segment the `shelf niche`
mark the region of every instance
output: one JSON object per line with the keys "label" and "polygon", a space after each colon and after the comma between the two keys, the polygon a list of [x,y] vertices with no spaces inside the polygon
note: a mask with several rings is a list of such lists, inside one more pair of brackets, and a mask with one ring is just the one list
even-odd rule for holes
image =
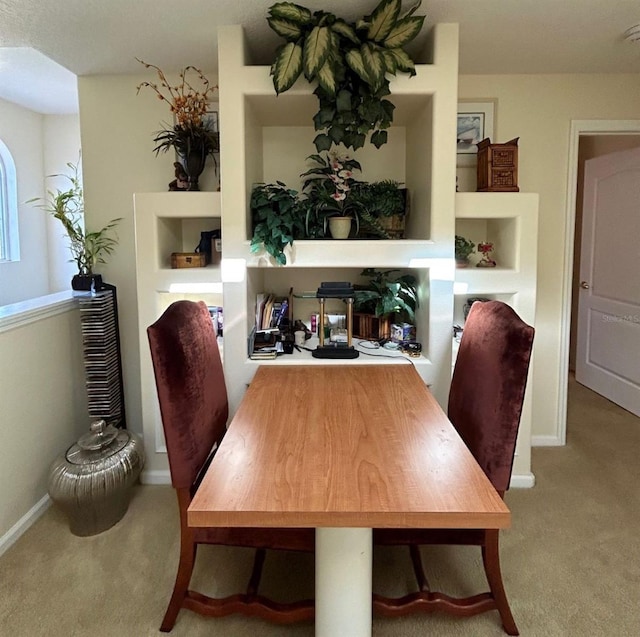
{"label": "shelf niche", "polygon": [[[249,58],[250,45],[241,26],[225,26],[218,29],[218,59],[223,149],[221,157],[224,249],[226,259],[242,259],[247,265],[245,282],[225,282],[225,345],[227,351],[246,352],[257,293],[272,292],[286,295],[292,285],[297,290],[315,290],[322,281],[341,280],[356,282],[365,267],[406,270],[411,259],[443,261],[451,260],[455,210],[455,145],[458,69],[458,27],[454,24],[440,24],[425,33],[424,53],[416,56],[416,76],[399,74],[391,79],[391,100],[396,107],[388,143],[379,150],[370,144],[352,154],[362,165],[361,181],[392,179],[407,187],[410,202],[404,239],[296,240],[291,250],[285,250],[287,265],[278,269],[265,253],[251,253],[249,247],[252,235],[250,199],[253,184],[281,181],[292,189],[300,191],[300,175],[309,168],[305,158],[315,153],[313,118],[319,107],[311,85],[302,77],[282,95],[276,97],[268,66],[250,66]],[[420,284],[420,306],[416,328],[428,360],[418,366],[424,381],[431,385],[437,399],[445,406],[448,392],[453,281],[449,271],[445,276],[421,266],[415,272]],[[225,372],[229,378],[231,411],[235,409],[255,370],[244,357],[226,357]]]}
{"label": "shelf niche", "polygon": [[194,252],[200,241],[201,232],[221,229],[221,218],[210,217],[204,218],[193,218],[187,217],[179,219],[160,216],[156,218],[157,222],[158,250],[157,254],[158,260],[158,269],[171,268],[171,253],[176,252]]}
{"label": "shelf niche", "polygon": [[479,242],[489,242],[493,244],[493,250],[490,256],[497,264],[497,268],[506,269],[519,269],[519,254],[520,244],[518,236],[518,220],[516,216],[500,218],[457,219],[455,224],[456,234],[472,241],[475,245],[475,251],[470,258],[470,267],[476,266],[482,256],[478,249]]}
{"label": "shelf niche", "polygon": [[[288,297],[291,287],[295,296],[305,292],[315,292],[323,281],[347,281],[353,284],[367,284],[370,279],[360,276],[361,268],[291,268],[247,268],[247,290],[248,320],[247,327],[249,331],[253,328],[255,312],[256,296],[260,293],[272,293],[277,296]],[[407,268],[398,270],[397,275],[410,274],[416,277],[420,302],[414,323],[416,327],[416,339],[423,344],[425,357],[428,357],[428,316],[429,276],[428,270],[422,269]],[[305,298],[293,297],[293,318],[309,324],[311,314],[316,314],[320,310],[317,298]],[[345,314],[345,303],[339,299],[328,299],[326,312],[330,314]]]}
{"label": "shelf niche", "polygon": [[[398,182],[407,188],[409,197],[409,213],[406,220],[405,239],[427,240],[431,238],[431,208],[433,137],[433,99],[430,94],[390,96],[391,101],[397,106],[394,112],[394,126],[388,129],[388,143],[377,149],[368,143],[356,151],[342,151],[362,164],[362,172],[354,174],[356,179],[368,182],[390,179]],[[255,184],[282,182],[299,193],[302,185],[300,175],[312,166],[305,158],[317,152],[312,142],[317,133],[310,122],[318,106],[314,96],[285,94],[278,97],[274,95],[244,95],[246,146],[252,152],[246,152],[246,187],[249,194]],[[252,223],[250,210],[247,204],[244,238],[250,241],[252,234]]]}

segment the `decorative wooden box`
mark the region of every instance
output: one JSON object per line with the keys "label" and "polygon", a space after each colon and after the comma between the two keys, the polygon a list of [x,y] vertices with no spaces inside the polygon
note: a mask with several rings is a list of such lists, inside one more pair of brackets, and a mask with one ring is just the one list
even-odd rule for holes
{"label": "decorative wooden box", "polygon": [[171,254],[171,266],[173,269],[182,268],[189,268],[202,267],[206,266],[206,253],[201,252],[199,253],[177,253],[175,252]]}
{"label": "decorative wooden box", "polygon": [[396,214],[388,217],[378,217],[377,220],[380,225],[392,239],[400,239],[404,238],[405,226],[405,215]]}
{"label": "decorative wooden box", "polygon": [[353,312],[353,337],[370,340],[378,340],[384,338],[390,338],[391,332],[391,323],[388,316],[378,317],[372,314]]}
{"label": "decorative wooden box", "polygon": [[477,159],[477,192],[518,192],[518,142],[519,138],[515,138],[505,143],[493,143],[487,138],[477,144],[478,148]]}

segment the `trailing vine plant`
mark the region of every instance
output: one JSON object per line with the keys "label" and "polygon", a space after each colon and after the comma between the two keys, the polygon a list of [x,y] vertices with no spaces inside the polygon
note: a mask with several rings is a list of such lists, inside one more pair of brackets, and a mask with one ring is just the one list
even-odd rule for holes
{"label": "trailing vine plant", "polygon": [[420,5],[420,1],[401,16],[401,0],[381,0],[371,14],[353,24],[324,11],[312,12],[306,8],[291,2],[279,2],[270,7],[267,20],[271,28],[287,42],[278,48],[271,69],[275,91],[278,95],[289,90],[302,73],[309,82],[318,82],[314,94],[318,97],[319,109],[313,119],[316,132],[320,131],[313,141],[318,152],[330,150],[333,145],[341,144],[354,150],[363,147],[369,134],[371,143],[378,148],[387,142],[387,131],[393,120],[394,104],[386,98],[390,93],[388,74],[404,72],[412,76],[416,74],[414,62],[403,47],[417,36],[426,17],[413,15]]}

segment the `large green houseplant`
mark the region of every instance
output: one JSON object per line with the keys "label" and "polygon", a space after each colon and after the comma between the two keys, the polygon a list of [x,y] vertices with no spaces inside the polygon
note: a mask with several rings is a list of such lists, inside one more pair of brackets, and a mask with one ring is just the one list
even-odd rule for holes
{"label": "large green houseplant", "polygon": [[292,245],[294,239],[305,237],[305,222],[306,210],[299,199],[297,191],[286,187],[284,183],[278,182],[274,184],[256,184],[253,188],[250,200],[250,206],[252,215],[253,233],[250,248],[252,253],[256,253],[264,249],[280,265],[286,265],[286,257],[284,250],[287,245]]}
{"label": "large green houseplant", "polygon": [[105,257],[111,255],[119,240],[113,231],[121,218],[112,219],[101,230],[88,232],[84,226],[84,201],[82,184],[78,166],[72,163],[66,163],[71,174],[56,174],[49,177],[62,177],[70,183],[66,190],[47,190],[47,198],[31,198],[27,203],[41,202],[36,206],[49,213],[56,219],[60,221],[68,237],[72,260],[77,264],[78,272],[73,278],[71,284],[73,290],[84,290],[99,289],[102,284],[102,277],[94,272],[96,265],[106,263]]}
{"label": "large green houseplant", "polygon": [[[361,227],[365,230],[367,238],[392,238],[385,228],[386,222],[392,216],[404,215],[406,197],[398,183],[390,180],[370,183],[355,180],[354,171],[360,171],[360,163],[353,159],[332,152],[324,154],[314,154],[307,158],[312,167],[300,175],[303,179],[301,193],[287,187],[283,182],[254,184],[250,200],[252,228],[251,252],[256,253],[263,249],[273,257],[278,264],[286,264],[285,248],[298,239],[320,239],[326,236],[328,226],[333,238],[347,238],[349,231],[356,237]],[[332,225],[335,220],[348,222],[347,231],[342,237],[337,237]],[[355,229],[350,228],[355,220]]]}
{"label": "large green houseplant", "polygon": [[375,340],[391,338],[391,322],[408,322],[413,323],[415,319],[415,311],[418,305],[417,279],[411,274],[398,274],[400,270],[378,270],[374,268],[365,268],[360,275],[369,279],[368,284],[355,284],[354,301],[353,332],[356,337]]}
{"label": "large green houseplant", "polygon": [[364,236],[387,238],[404,238],[405,218],[407,210],[407,189],[401,186],[399,182],[392,180],[383,180],[369,183],[361,182],[354,185],[351,195],[369,214],[369,218],[363,219],[362,232]]}
{"label": "large green houseplant", "polygon": [[401,0],[381,0],[372,13],[352,24],[325,11],[312,12],[306,8],[291,2],[280,2],[270,6],[268,20],[270,27],[286,41],[277,51],[271,71],[277,95],[290,89],[302,73],[309,82],[318,82],[314,93],[318,99],[319,109],[314,118],[315,129],[319,132],[314,141],[317,151],[329,150],[336,143],[355,149],[364,146],[368,134],[372,144],[378,148],[387,141],[387,128],[392,124],[394,104],[386,98],[390,93],[388,75],[403,72],[415,75],[415,64],[403,47],[416,37],[423,26],[424,16],[413,16],[420,5],[420,1],[401,16]]}
{"label": "large green houseplant", "polygon": [[310,220],[315,220],[319,226],[323,226],[326,234],[327,221],[331,224],[332,219],[347,218],[355,221],[355,236],[359,234],[361,225],[367,228],[368,233],[379,237],[390,238],[379,222],[377,215],[382,213],[385,206],[375,202],[371,193],[376,192],[380,195],[379,181],[371,184],[355,180],[354,171],[361,171],[361,166],[359,162],[347,156],[342,156],[335,152],[330,152],[325,155],[313,154],[306,159],[311,162],[312,167],[301,175],[303,182],[302,191],[306,198],[305,204],[307,208],[307,231],[309,231]]}
{"label": "large green houseplant", "polygon": [[354,310],[358,311],[369,312],[379,317],[397,313],[399,320],[413,321],[415,317],[415,311],[418,305],[417,282],[415,276],[408,274],[396,274],[400,271],[395,269],[387,270],[378,270],[374,268],[366,268],[360,274],[370,280],[367,284],[355,286]]}

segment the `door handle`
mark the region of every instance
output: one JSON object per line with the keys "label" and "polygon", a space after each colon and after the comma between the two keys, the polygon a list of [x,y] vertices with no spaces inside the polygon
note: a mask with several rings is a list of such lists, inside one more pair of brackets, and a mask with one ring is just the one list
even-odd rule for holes
{"label": "door handle", "polygon": [[581,281],[580,283],[580,287],[583,289],[588,289],[590,288],[589,284],[585,281]]}

